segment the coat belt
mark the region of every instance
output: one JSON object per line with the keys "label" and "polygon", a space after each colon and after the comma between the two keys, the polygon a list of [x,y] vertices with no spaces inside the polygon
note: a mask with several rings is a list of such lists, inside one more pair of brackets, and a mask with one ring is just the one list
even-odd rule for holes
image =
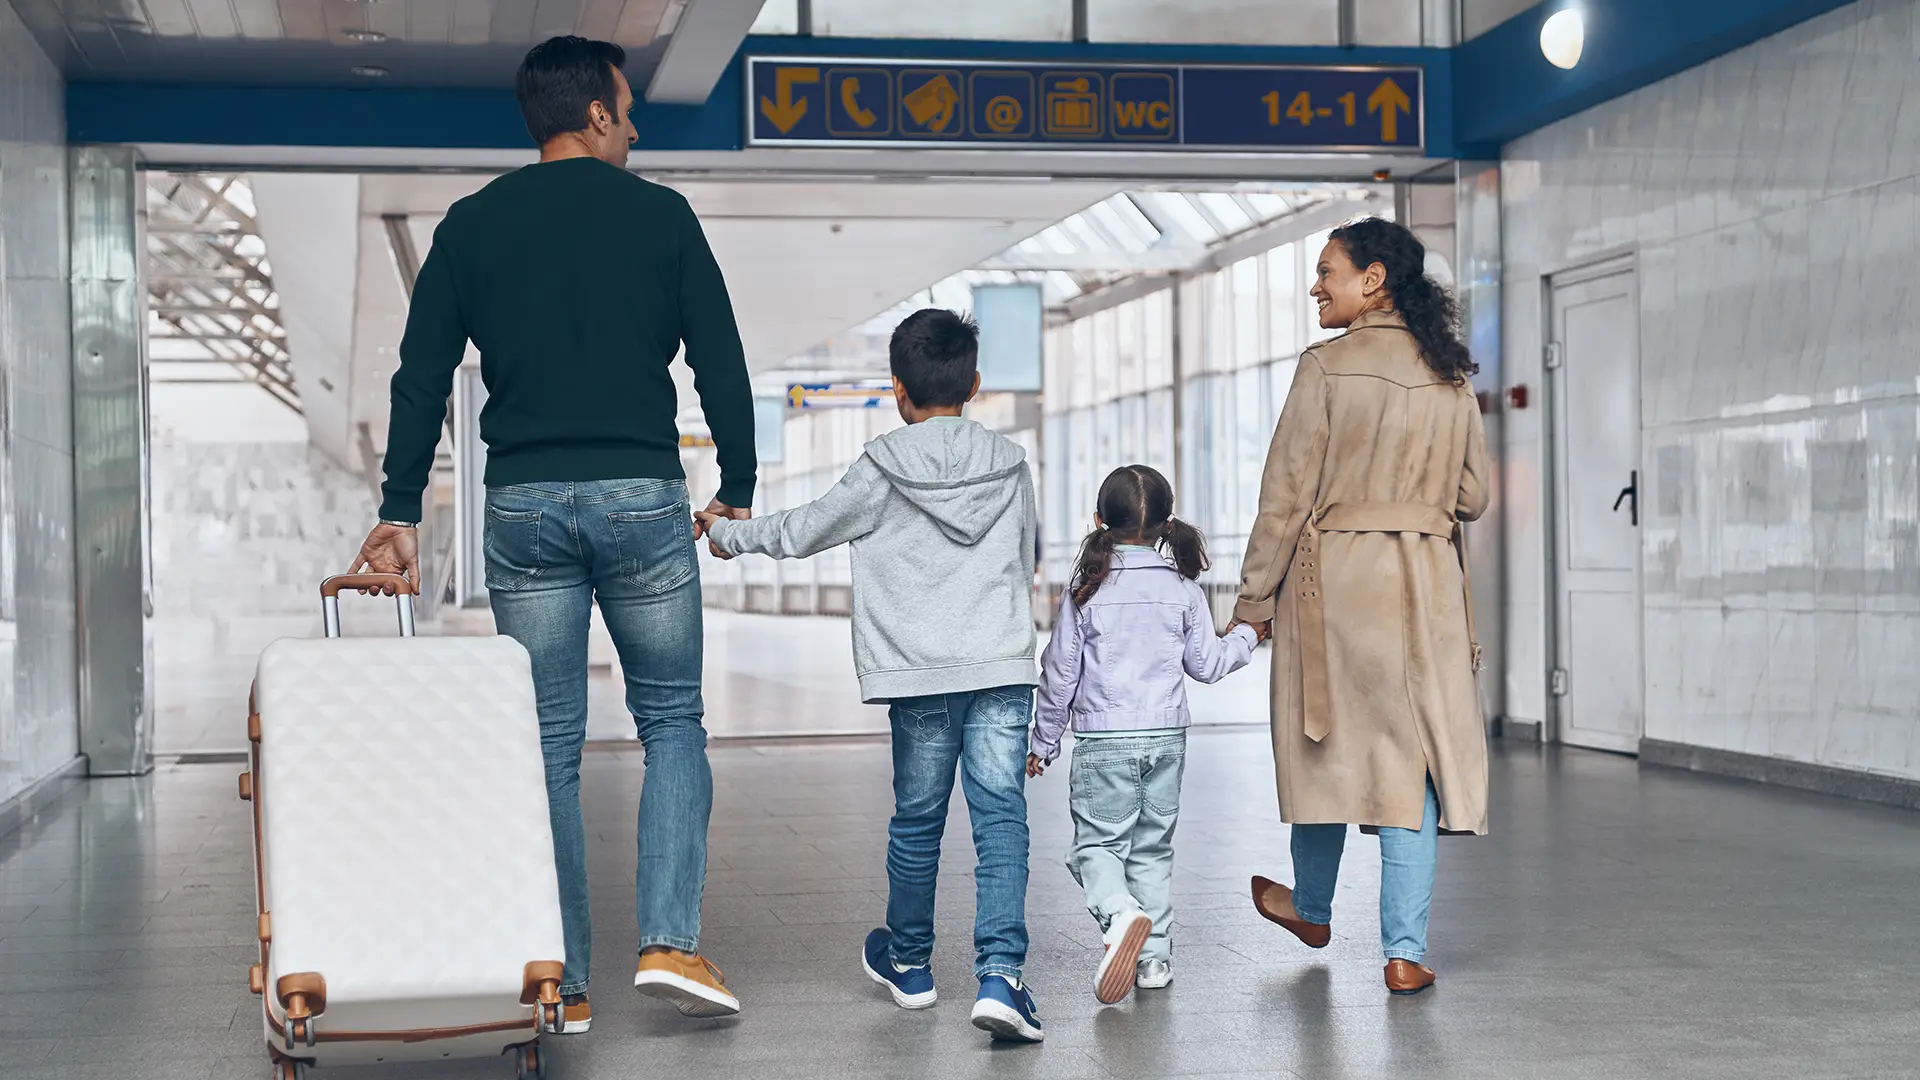
{"label": "coat belt", "polygon": [[1414,533],[1449,539],[1459,556],[1474,672],[1481,670],[1481,652],[1474,632],[1471,592],[1459,523],[1443,509],[1422,503],[1350,502],[1322,506],[1309,517],[1297,550],[1293,579],[1297,597],[1303,684],[1303,715],[1306,737],[1317,744],[1330,732],[1331,699],[1326,648],[1324,599],[1318,565],[1322,532]]}

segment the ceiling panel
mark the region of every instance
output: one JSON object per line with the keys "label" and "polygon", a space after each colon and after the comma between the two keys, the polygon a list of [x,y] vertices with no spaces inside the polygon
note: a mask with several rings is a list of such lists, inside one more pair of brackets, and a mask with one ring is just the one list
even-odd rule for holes
{"label": "ceiling panel", "polygon": [[656,61],[655,35],[668,0],[166,0],[11,0],[42,46],[70,78],[91,81],[152,81],[207,85],[273,84],[290,86],[360,84],[355,66],[385,68],[384,84],[453,87],[510,85],[515,68],[530,46],[557,34],[578,34],[616,42],[630,51],[629,78],[644,83]]}

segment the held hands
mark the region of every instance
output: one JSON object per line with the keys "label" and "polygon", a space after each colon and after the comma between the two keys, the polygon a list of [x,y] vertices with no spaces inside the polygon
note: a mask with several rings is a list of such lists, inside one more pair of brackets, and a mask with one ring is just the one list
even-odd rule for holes
{"label": "held hands", "polygon": [[1041,776],[1046,771],[1047,763],[1035,754],[1030,753],[1027,758],[1026,773],[1027,777],[1032,778]]}
{"label": "held hands", "polygon": [[[348,573],[367,572],[385,574],[403,575],[417,583],[420,579],[418,540],[418,529],[380,523],[368,534]],[[365,589],[358,590],[363,594],[372,591],[391,596],[396,590],[390,585],[371,590]]]}
{"label": "held hands", "polygon": [[751,518],[751,508],[737,508],[726,505],[715,497],[705,509],[694,513],[694,535],[696,539],[708,537],[710,553],[721,560],[731,559],[733,555],[721,549],[712,539],[710,535],[712,523],[722,519],[745,521]]}
{"label": "held hands", "polygon": [[1270,639],[1272,635],[1272,620],[1268,620],[1258,623],[1250,623],[1235,617],[1230,621],[1226,632],[1231,633],[1234,628],[1241,625],[1249,626],[1256,633],[1256,646]]}

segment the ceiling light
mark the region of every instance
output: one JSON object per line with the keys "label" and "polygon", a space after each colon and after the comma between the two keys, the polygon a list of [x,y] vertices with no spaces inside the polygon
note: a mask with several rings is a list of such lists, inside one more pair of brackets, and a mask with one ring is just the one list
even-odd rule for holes
{"label": "ceiling light", "polygon": [[1569,7],[1555,13],[1546,20],[1541,29],[1540,42],[1543,54],[1550,63],[1561,69],[1573,69],[1581,59],[1584,41],[1584,20],[1578,9]]}
{"label": "ceiling light", "polygon": [[368,78],[382,78],[391,74],[387,68],[373,65],[357,65],[350,68],[351,73],[357,76]]}
{"label": "ceiling light", "polygon": [[344,36],[353,41],[360,43],[380,43],[388,40],[387,35],[381,32],[368,29],[349,29],[344,32]]}

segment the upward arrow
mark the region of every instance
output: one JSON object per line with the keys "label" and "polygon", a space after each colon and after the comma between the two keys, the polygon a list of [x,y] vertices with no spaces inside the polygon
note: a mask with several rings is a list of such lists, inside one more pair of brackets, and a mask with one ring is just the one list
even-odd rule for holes
{"label": "upward arrow", "polygon": [[1398,141],[1398,121],[1400,112],[1411,113],[1412,102],[1405,92],[1392,78],[1387,78],[1374,90],[1367,100],[1369,113],[1381,113],[1382,141],[1390,144]]}
{"label": "upward arrow", "polygon": [[776,69],[774,98],[762,96],[759,102],[760,111],[782,135],[789,133],[806,114],[809,102],[804,98],[794,100],[793,88],[796,83],[809,84],[819,82],[819,69],[808,67],[781,67]]}

